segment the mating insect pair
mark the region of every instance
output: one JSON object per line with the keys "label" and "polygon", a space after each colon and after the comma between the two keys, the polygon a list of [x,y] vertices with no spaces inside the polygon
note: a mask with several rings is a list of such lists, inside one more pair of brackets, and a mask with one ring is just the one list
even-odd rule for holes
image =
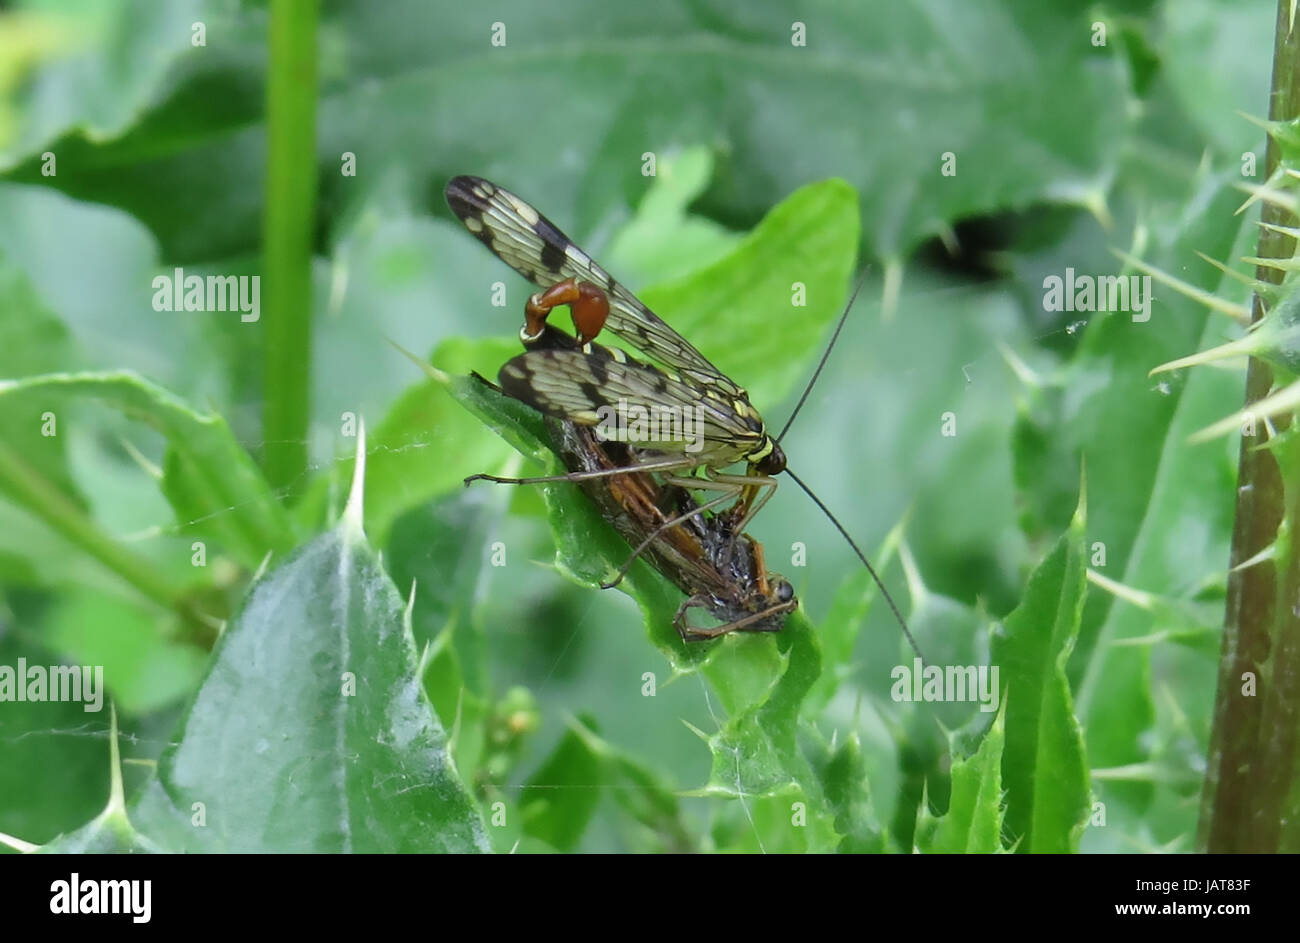
{"label": "mating insect pair", "polygon": [[[480,474],[469,477],[516,484],[563,480],[578,482],[634,549],[619,578],[641,554],[689,596],[676,622],[685,639],[713,638],[731,631],[777,631],[797,604],[788,582],[765,572],[761,546],[744,534],[744,528],[776,489],[775,474],[787,472],[833,522],[875,579],[910,643],[916,647],[901,614],[863,553],[816,495],[788,467],[780,443],[825,363],[827,352],[781,434],[773,439],[747,394],[532,207],[513,194],[481,178],[460,175],[448,183],[445,196],[452,211],[499,258],[542,289],[528,300],[521,337],[527,352],[505,363],[498,377],[505,392],[552,418],[556,450],[569,470],[565,475],[515,480]],[[698,419],[695,435],[671,427],[652,442],[639,440],[622,425],[606,426],[611,407],[650,414],[665,410],[693,413]],[[649,364],[591,342],[606,328],[656,362]],[[687,627],[683,614],[692,603],[707,609],[725,624],[704,630]],[[551,309],[568,304],[577,334],[574,339],[546,323]],[[727,474],[724,468],[746,462],[747,475]],[[833,346],[852,304],[851,298],[832,337]],[[694,499],[695,490],[718,494],[701,504]]]}
{"label": "mating insect pair", "polygon": [[[609,588],[619,583],[636,559],[642,558],[687,594],[672,623],[686,641],[709,640],[734,631],[753,632],[780,631],[788,614],[799,606],[790,582],[766,570],[762,545],[735,529],[731,511],[716,513],[698,502],[689,488],[664,482],[654,474],[636,470],[636,453],[622,442],[603,440],[594,427],[548,415],[545,419],[552,449],[568,470],[568,474],[529,479],[510,479],[486,475],[471,476],[466,483],[480,478],[500,482],[572,481],[580,487],[606,521],[635,549],[615,577],[601,586]],[[531,350],[582,350],[573,337],[547,324]],[[689,617],[692,609],[704,609],[722,624],[714,626],[693,625]],[[583,356],[611,360],[622,353],[588,343]]]}

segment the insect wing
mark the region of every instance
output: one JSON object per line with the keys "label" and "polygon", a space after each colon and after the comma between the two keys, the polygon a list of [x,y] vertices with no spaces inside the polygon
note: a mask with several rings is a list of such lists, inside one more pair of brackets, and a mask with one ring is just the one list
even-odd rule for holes
{"label": "insect wing", "polygon": [[[498,380],[504,392],[545,414],[588,426],[600,426],[608,438],[659,452],[684,452],[701,465],[730,464],[754,448],[764,435],[759,420],[740,413],[720,395],[686,383],[647,364],[573,350],[535,350],[517,356],[502,366]],[[645,420],[639,431],[637,420]],[[636,439],[648,433],[650,438]]]}
{"label": "insect wing", "polygon": [[[582,480],[579,485],[618,533],[633,547],[642,547],[642,557],[688,596],[677,611],[673,624],[688,642],[712,638],[731,632],[778,632],[798,603],[787,580],[763,570],[760,546],[745,534],[733,535],[722,518],[703,512],[664,530],[660,527],[670,519],[699,506],[689,492],[677,486],[661,486],[653,475],[632,471],[620,476]],[[570,471],[589,472],[625,467],[628,457],[619,444],[598,441],[590,428],[552,418],[547,420],[556,452]],[[687,612],[702,607],[724,625],[707,628],[692,625]]]}
{"label": "insect wing", "polygon": [[563,232],[528,203],[481,177],[457,176],[448,183],[445,192],[448,205],[469,231],[512,269],[543,289],[571,277],[595,285],[606,293],[611,307],[604,326],[654,360],[678,371],[686,380],[719,388],[729,397],[743,396],[743,392],[695,348],[578,247]]}

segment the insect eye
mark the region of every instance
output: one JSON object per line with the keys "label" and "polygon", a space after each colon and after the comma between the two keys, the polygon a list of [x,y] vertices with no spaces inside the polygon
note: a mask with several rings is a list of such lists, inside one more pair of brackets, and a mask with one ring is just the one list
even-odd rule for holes
{"label": "insect eye", "polygon": [[765,475],[774,475],[786,470],[786,458],[782,449],[773,441],[771,452],[758,462],[755,467],[758,472]]}
{"label": "insect eye", "polygon": [[775,594],[778,601],[783,603],[788,602],[794,598],[794,593],[792,585],[788,581],[782,580],[775,586]]}

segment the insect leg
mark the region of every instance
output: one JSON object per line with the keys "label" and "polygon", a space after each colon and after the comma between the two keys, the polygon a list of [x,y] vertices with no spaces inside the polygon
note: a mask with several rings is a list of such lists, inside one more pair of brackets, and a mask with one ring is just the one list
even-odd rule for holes
{"label": "insect leg", "polygon": [[765,561],[765,552],[762,544],[754,539],[752,543],[752,554],[754,562],[754,568],[757,578],[760,594],[766,597],[770,592]]}
{"label": "insect leg", "polygon": [[[620,568],[614,578],[600,584],[600,588],[609,589],[618,585],[625,577],[635,561],[658,537],[671,528],[678,525],[691,518],[731,500],[735,492],[729,491],[693,509],[661,523],[636,547],[631,555]],[[699,487],[699,479],[677,479],[670,477],[665,480],[669,484],[677,484],[681,482],[691,482],[691,487]]]}
{"label": "insect leg", "polygon": [[464,479],[464,483],[467,487],[473,481],[482,480],[505,484],[523,485],[565,481],[573,482],[641,472],[663,472],[674,471],[695,467],[693,461],[684,461],[678,457],[617,468],[594,470],[525,478],[510,478],[481,473],[469,476]]}
{"label": "insect leg", "polygon": [[[778,614],[793,611],[799,604],[794,600],[774,605],[763,611],[726,624],[712,627],[698,627],[690,625],[687,616],[690,609],[708,607],[707,601],[697,594],[682,602],[674,618],[674,626],[685,642],[705,641],[718,638],[736,631],[745,631],[748,626]],[[780,631],[779,625],[761,631]]]}
{"label": "insect leg", "polygon": [[[749,523],[775,492],[779,482],[771,476],[754,474],[739,475],[718,473],[706,468],[707,479],[697,479],[694,486],[698,488],[714,487],[731,489],[732,493],[740,493],[740,499],[725,513],[730,519],[727,524],[730,534],[724,559],[729,562],[735,547],[736,538],[742,535]],[[760,563],[760,578],[766,587],[765,575]]]}
{"label": "insect leg", "polygon": [[742,533],[757,513],[773,495],[779,483],[777,479],[771,476],[750,474],[738,475],[715,473],[710,475],[710,479],[716,482],[729,484],[741,490],[741,497],[730,513],[734,514],[737,518],[733,525],[733,533],[738,534]]}
{"label": "insect leg", "polygon": [[605,292],[590,283],[571,277],[554,284],[542,291],[531,295],[525,307],[526,324],[520,335],[526,344],[537,340],[541,337],[548,315],[555,307],[568,304],[570,308],[578,344],[586,344],[593,340],[605,324],[610,308],[608,297]]}

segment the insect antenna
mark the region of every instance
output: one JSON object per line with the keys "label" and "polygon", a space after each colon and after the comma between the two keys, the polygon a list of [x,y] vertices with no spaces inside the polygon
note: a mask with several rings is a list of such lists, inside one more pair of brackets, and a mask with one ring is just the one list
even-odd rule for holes
{"label": "insect antenna", "polygon": [[806,402],[826,363],[836,343],[854,303],[870,271],[869,266],[859,279],[840,317],[830,340],[826,347],[812,376],[806,385],[798,402],[776,439],[778,445],[792,425],[795,419]]}
{"label": "insect antenna", "polygon": [[788,468],[785,471],[823,512],[845,539],[871,575],[900,626],[911,647],[923,663],[925,659],[897,605],[873,566],[842,525],[812,490]]}
{"label": "insect antenna", "polygon": [[[910,646],[921,660],[925,659],[900,610],[875,569],[844,527],[815,493],[787,466],[784,471],[813,501],[841,534],[871,575],[900,626]],[[839,319],[829,342],[814,372],[795,407],[777,438],[778,444],[788,431],[807,400],[825,365],[836,343],[854,303],[870,271],[868,267],[859,279]]]}

